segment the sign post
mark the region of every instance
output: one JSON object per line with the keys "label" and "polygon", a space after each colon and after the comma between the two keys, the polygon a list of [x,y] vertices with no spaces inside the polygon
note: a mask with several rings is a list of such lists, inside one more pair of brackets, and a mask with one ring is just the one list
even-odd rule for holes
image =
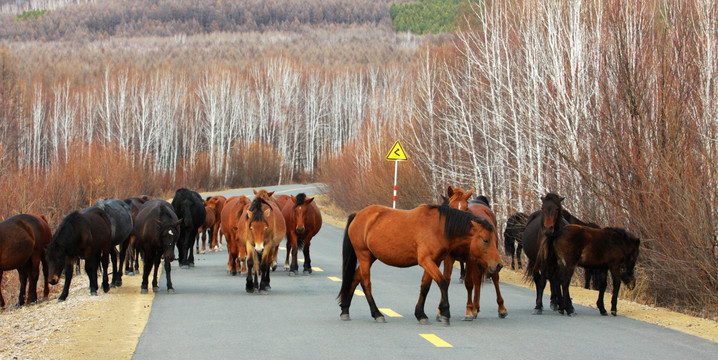
{"label": "sign post", "polygon": [[407,160],[406,154],[403,149],[399,141],[397,140],[389,152],[386,156],[386,160],[395,162],[394,180],[393,193],[393,201],[392,208],[396,208],[397,190],[398,165],[399,161],[403,161]]}

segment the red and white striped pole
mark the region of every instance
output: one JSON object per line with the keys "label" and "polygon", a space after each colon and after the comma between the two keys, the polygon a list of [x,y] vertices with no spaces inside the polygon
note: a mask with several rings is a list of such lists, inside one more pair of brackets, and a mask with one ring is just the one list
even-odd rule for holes
{"label": "red and white striped pole", "polygon": [[395,168],[394,177],[393,196],[393,203],[392,208],[396,209],[397,191],[397,181],[398,169],[398,165],[399,161],[397,160],[395,160]]}

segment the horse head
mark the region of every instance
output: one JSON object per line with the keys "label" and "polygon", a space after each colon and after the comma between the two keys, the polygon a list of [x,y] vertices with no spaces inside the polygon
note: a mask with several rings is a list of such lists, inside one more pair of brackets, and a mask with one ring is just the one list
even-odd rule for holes
{"label": "horse head", "polygon": [[295,224],[295,231],[298,235],[302,235],[305,231],[305,224],[307,209],[310,205],[314,198],[307,198],[305,193],[299,193],[296,197],[296,202],[294,206]]}
{"label": "horse head", "polygon": [[640,239],[632,234],[622,229],[614,229],[622,239],[622,243],[624,254],[624,259],[621,264],[619,272],[621,281],[631,290],[635,289],[636,282],[634,270],[637,259],[639,255]]}
{"label": "horse head", "polygon": [[48,282],[53,285],[57,284],[65,266],[71,262],[77,254],[77,237],[80,236],[78,226],[83,219],[78,211],[74,211],[66,216],[53,235],[51,241],[46,250],[46,259],[48,263]]}
{"label": "horse head", "polygon": [[474,189],[472,189],[467,192],[460,188],[452,188],[450,185],[447,190],[448,201],[448,205],[453,208],[466,211],[468,208],[468,200],[474,192]]}
{"label": "horse head", "polygon": [[161,243],[165,261],[171,262],[175,260],[175,247],[180,235],[180,229],[183,219],[178,219],[176,220],[165,211],[170,210],[163,207],[161,209],[160,217],[155,220],[159,230],[159,242]]}
{"label": "horse head", "polygon": [[[264,249],[264,241],[269,229],[269,224],[268,219],[271,213],[271,207],[263,198],[255,197],[246,213],[247,219],[247,224],[253,244],[254,251],[261,256]],[[266,205],[267,209],[264,209],[264,205]]]}
{"label": "horse head", "polygon": [[542,214],[543,218],[542,231],[545,236],[552,236],[560,230],[562,218],[562,210],[561,203],[565,198],[549,192],[546,196],[541,198],[542,202]]}

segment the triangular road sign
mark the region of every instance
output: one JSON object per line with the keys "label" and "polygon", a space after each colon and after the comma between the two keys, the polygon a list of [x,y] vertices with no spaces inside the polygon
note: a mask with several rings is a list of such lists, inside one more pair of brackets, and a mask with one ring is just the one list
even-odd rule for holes
{"label": "triangular road sign", "polygon": [[386,156],[386,160],[392,161],[401,160],[407,160],[407,157],[399,141],[397,140],[389,152]]}

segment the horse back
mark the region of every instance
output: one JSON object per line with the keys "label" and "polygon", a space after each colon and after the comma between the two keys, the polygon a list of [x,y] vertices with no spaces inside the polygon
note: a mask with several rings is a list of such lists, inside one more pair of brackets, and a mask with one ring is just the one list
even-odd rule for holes
{"label": "horse back", "polygon": [[47,223],[43,223],[40,218],[27,214],[20,214],[11,217],[0,223],[0,270],[7,270],[14,269],[24,264],[32,255],[40,250],[43,254],[45,245],[51,237],[46,231],[49,231],[49,226],[45,227]]}

